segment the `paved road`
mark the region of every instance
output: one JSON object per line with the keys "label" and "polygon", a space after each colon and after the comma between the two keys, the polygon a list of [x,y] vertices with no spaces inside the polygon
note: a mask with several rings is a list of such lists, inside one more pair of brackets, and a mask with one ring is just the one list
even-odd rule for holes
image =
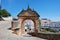
{"label": "paved road", "polygon": [[7,21],[3,21],[1,22],[0,20],[0,40],[46,40],[44,39],[35,37],[29,36],[30,37],[26,36],[19,36],[15,34],[13,34],[11,30],[8,30],[9,27],[11,27],[11,23]]}

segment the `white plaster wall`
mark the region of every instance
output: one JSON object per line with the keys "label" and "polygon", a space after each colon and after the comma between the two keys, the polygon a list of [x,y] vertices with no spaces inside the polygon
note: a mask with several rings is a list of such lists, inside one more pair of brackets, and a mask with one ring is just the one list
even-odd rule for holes
{"label": "white plaster wall", "polygon": [[12,21],[13,19],[13,17],[1,17],[6,21]]}

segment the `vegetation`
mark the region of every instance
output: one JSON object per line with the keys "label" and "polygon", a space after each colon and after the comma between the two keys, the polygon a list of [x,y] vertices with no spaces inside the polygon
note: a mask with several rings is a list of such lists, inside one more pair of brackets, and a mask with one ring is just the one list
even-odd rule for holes
{"label": "vegetation", "polygon": [[49,28],[44,29],[47,31],[48,31],[52,30]]}
{"label": "vegetation", "polygon": [[41,32],[47,32],[47,30],[43,30],[45,29],[41,30]]}
{"label": "vegetation", "polygon": [[7,10],[3,9],[2,10],[0,5],[0,16],[5,17],[11,16],[10,12],[9,14]]}
{"label": "vegetation", "polygon": [[11,16],[10,13],[8,13],[5,9],[1,9],[3,10],[0,10],[0,16],[6,17]]}
{"label": "vegetation", "polygon": [[52,30],[51,28],[50,32],[60,32],[56,30]]}
{"label": "vegetation", "polygon": [[53,29],[47,28],[46,29],[42,29],[41,32],[55,32],[53,33],[58,32],[60,31],[58,31]]}

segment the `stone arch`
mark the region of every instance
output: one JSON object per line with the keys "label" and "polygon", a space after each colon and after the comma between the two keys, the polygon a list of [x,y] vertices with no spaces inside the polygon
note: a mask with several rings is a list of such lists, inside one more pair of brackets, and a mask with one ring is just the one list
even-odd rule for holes
{"label": "stone arch", "polygon": [[23,19],[21,23],[21,26],[19,34],[21,35],[26,34],[24,32],[25,28],[23,23],[24,23],[25,20],[32,20],[34,24],[34,32],[36,33],[37,32],[36,27],[36,21],[33,19],[26,17],[28,18]]}
{"label": "stone arch", "polygon": [[34,25],[34,30],[36,33],[36,24],[35,20],[34,20],[30,18],[31,19],[27,18],[29,19],[24,19],[21,24],[23,26],[25,20],[29,20],[33,21]]}
{"label": "stone arch", "polygon": [[27,10],[23,10],[18,14],[18,18],[19,26],[21,27],[19,31],[20,36],[21,35],[24,34],[24,30],[23,32],[24,29],[23,22],[28,19],[33,21],[34,23],[34,30],[35,34],[37,31],[37,27],[41,27],[40,26],[39,22],[40,24],[39,17],[40,17],[38,13],[37,12],[33,10],[28,7],[28,9]]}

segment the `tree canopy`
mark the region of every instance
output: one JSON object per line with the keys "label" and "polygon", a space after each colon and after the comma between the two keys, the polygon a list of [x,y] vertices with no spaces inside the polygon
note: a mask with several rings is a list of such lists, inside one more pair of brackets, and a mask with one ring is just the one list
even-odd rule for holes
{"label": "tree canopy", "polygon": [[8,11],[4,9],[0,9],[0,16],[5,17],[11,16],[11,15]]}

